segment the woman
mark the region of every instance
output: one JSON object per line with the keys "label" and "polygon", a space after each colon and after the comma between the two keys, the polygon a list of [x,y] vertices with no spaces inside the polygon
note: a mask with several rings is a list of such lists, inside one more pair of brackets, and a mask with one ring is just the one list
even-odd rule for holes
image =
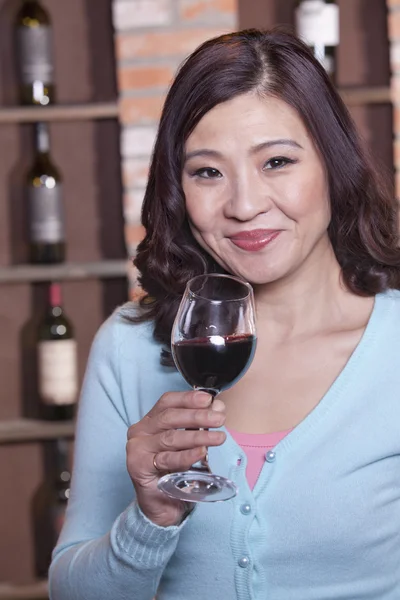
{"label": "woman", "polygon": [[[182,66],[168,94],[159,128],[143,210],[146,233],[135,260],[146,295],[141,306],[117,311],[102,327],[95,340],[88,365],[79,411],[73,484],[66,522],[54,555],[50,578],[52,600],[150,599],[156,594],[160,600],[220,599],[257,600],[397,600],[400,596],[400,418],[398,357],[400,353],[400,261],[397,227],[397,206],[370,165],[347,112],[320,65],[301,42],[286,33],[249,30],[206,41]],[[191,392],[172,365],[169,342],[172,323],[187,280],[206,271],[229,272],[252,283],[256,299],[258,344],[254,361],[244,377],[212,404],[208,394]],[[183,503],[170,499],[156,488],[161,474],[185,469],[204,456],[208,446],[212,471],[234,480],[240,490],[236,499],[218,504],[199,504],[192,513]]]}

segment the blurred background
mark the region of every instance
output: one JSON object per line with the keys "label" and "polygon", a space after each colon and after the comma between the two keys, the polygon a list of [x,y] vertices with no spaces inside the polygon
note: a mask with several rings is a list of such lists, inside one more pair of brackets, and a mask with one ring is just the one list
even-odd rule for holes
{"label": "blurred background", "polygon": [[400,0],[90,0],[0,0],[0,475],[0,600],[47,598],[46,574],[51,551],[60,528],[68,498],[76,403],[92,339],[100,324],[118,305],[140,294],[130,261],[143,234],[139,221],[150,156],[162,105],[172,76],[181,61],[205,39],[240,28],[285,25],[304,35],[333,78],[376,161],[388,173],[395,188],[399,189],[395,165],[400,162],[396,133],[400,128]]}

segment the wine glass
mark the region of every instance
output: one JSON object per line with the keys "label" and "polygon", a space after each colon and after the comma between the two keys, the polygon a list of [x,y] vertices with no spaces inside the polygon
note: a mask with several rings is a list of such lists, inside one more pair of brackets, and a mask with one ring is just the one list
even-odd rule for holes
{"label": "wine glass", "polygon": [[[195,277],[188,282],[173,325],[171,337],[172,353],[176,366],[185,379],[194,389],[209,392],[214,398],[217,394],[235,384],[246,371],[250,365],[255,352],[256,342],[254,295],[251,285],[237,277],[219,274],[206,274]],[[208,464],[208,456],[193,465],[189,471],[168,474],[159,479],[158,487],[170,497],[190,502],[213,502],[227,500],[235,496],[237,492],[235,484],[230,480],[212,473]]]}

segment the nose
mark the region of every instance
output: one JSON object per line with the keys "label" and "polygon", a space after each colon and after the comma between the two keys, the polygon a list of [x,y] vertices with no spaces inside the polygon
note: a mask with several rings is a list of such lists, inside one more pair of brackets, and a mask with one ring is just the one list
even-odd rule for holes
{"label": "nose", "polygon": [[273,202],[268,188],[264,182],[257,181],[257,177],[252,177],[247,174],[237,178],[232,184],[229,195],[225,203],[224,210],[226,218],[235,219],[239,221],[250,221],[259,215],[267,212],[271,209]]}

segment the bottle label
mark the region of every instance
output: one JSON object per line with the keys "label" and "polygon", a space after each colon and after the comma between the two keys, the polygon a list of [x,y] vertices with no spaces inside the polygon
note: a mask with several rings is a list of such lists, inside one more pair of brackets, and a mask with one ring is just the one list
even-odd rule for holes
{"label": "bottle label", "polygon": [[52,187],[41,186],[39,187],[30,186],[28,192],[28,199],[30,210],[30,236],[31,242],[46,243],[57,243],[65,240],[65,234],[62,195],[62,185],[57,184]]}
{"label": "bottle label", "polygon": [[45,404],[52,405],[63,405],[75,403],[77,399],[78,389],[77,354],[77,346],[75,340],[50,340],[38,342],[38,361],[39,391],[41,399]]}
{"label": "bottle label", "polygon": [[310,45],[338,46],[339,42],[339,7],[335,4],[327,4],[322,0],[304,0],[297,9],[295,17],[297,35]]}
{"label": "bottle label", "polygon": [[19,51],[20,73],[22,83],[30,85],[37,81],[47,84],[53,83],[52,45],[52,30],[49,26],[42,25],[35,27],[19,27],[17,30],[17,43]]}

